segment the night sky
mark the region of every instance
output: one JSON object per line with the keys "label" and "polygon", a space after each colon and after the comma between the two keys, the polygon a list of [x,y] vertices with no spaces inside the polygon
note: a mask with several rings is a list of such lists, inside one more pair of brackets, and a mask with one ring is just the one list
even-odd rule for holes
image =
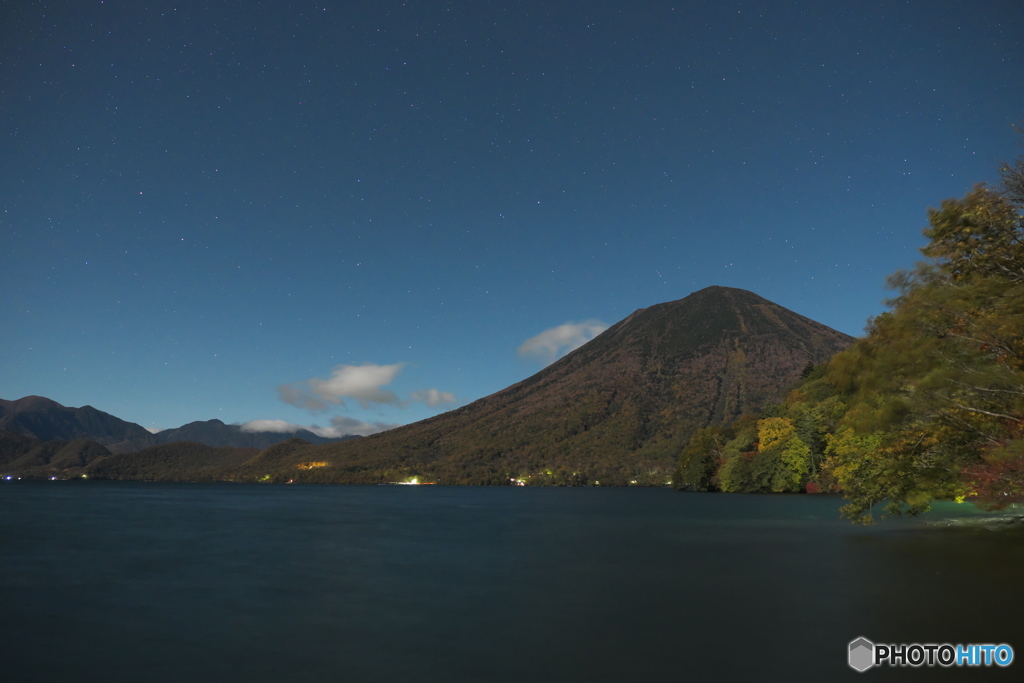
{"label": "night sky", "polygon": [[586,2],[387,1],[14,2],[0,9],[0,327],[0,399],[39,394],[71,406],[90,405],[155,430],[216,417],[229,423],[272,420],[363,434],[437,414],[518,382],[638,308],[678,299],[712,284],[744,288],[846,333],[860,335],[868,318],[884,310],[885,276],[918,261],[927,208],[998,176],[997,164],[1021,153],[1012,125],[1024,121],[1024,4],[1018,0]]}

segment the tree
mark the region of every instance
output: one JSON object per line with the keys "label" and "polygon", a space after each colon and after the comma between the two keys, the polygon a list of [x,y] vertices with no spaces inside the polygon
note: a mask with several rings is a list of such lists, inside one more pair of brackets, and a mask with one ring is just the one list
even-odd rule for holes
{"label": "tree", "polygon": [[[1017,490],[1024,489],[1024,446],[1020,445],[1024,422],[1024,243],[1019,208],[1004,194],[979,186],[962,199],[951,199],[929,212],[928,245],[921,250],[928,260],[890,278],[890,285],[900,292],[890,303],[893,309],[872,321],[867,337],[833,359],[825,376],[838,390],[852,393],[851,408],[829,442],[830,468],[850,502],[843,512],[858,521],[869,521],[872,506],[887,499],[887,513],[919,513],[935,498],[974,494],[996,506],[1021,499]],[[997,498],[983,482],[1003,482]]]}
{"label": "tree", "polygon": [[674,487],[678,490],[688,488],[695,491],[710,491],[717,488],[714,481],[722,456],[722,449],[726,441],[721,430],[715,426],[708,426],[695,432],[680,457],[680,465],[674,478]]}

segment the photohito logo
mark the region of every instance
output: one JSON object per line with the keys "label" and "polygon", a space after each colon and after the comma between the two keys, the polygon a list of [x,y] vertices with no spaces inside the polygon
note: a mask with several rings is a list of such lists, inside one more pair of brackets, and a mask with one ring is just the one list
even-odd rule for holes
{"label": "photohito logo", "polygon": [[850,667],[860,672],[865,671],[873,666],[923,666],[995,666],[1005,667],[1012,663],[1014,655],[1012,647],[1006,644],[956,644],[876,644],[863,637],[859,637],[849,643],[848,650],[848,662]]}

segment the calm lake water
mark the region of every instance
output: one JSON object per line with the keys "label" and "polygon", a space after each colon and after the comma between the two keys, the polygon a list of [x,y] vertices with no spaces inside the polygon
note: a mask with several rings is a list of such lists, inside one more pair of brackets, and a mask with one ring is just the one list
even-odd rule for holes
{"label": "calm lake water", "polygon": [[[56,482],[0,484],[0,680],[11,681],[171,682],[358,681],[1020,680],[1024,661],[1024,539],[1019,532],[933,528],[916,519],[859,528],[837,518],[840,501],[828,497],[683,494],[664,489],[580,489],[214,485]],[[872,669],[860,675],[846,665],[846,644],[859,635],[876,642],[1010,643],[1018,658],[1008,669]],[[969,506],[946,506],[941,513],[970,514]]]}

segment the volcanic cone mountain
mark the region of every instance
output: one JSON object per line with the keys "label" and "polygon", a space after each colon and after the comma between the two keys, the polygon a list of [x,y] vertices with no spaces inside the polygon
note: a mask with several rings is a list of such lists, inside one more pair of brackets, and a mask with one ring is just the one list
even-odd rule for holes
{"label": "volcanic cone mountain", "polygon": [[534,484],[664,484],[671,477],[679,453],[695,430],[706,425],[724,423],[779,397],[809,363],[820,363],[852,343],[852,338],[744,290],[713,286],[679,300],[640,309],[577,350],[525,380],[461,408],[432,418],[352,442],[298,448],[276,465],[282,469],[258,474],[301,481],[374,482],[418,478],[441,483],[505,484],[518,479]]}

